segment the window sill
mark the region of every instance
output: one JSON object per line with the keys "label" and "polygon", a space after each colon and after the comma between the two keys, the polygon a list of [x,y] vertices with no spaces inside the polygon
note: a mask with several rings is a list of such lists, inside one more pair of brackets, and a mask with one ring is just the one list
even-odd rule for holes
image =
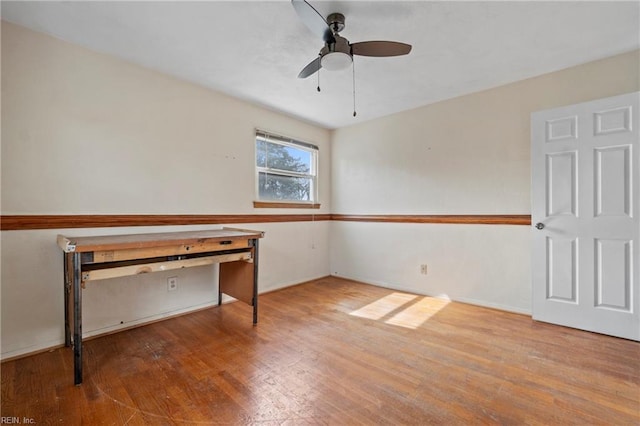
{"label": "window sill", "polygon": [[306,203],[290,202],[268,201],[253,201],[254,208],[284,208],[307,209],[319,209],[321,205],[318,203]]}

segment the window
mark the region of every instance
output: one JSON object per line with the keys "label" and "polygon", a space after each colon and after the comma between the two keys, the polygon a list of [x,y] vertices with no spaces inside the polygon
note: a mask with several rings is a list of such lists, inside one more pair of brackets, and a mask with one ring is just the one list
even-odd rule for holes
{"label": "window", "polygon": [[317,197],[317,166],[318,146],[257,130],[256,135],[256,173],[257,203],[253,203],[258,207],[268,207],[274,202],[303,204],[302,207],[316,207]]}

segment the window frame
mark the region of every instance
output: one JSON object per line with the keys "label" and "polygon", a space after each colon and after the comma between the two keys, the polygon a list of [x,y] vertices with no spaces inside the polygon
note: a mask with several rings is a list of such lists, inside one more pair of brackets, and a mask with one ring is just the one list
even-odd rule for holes
{"label": "window frame", "polygon": [[[318,199],[319,194],[318,187],[318,178],[319,148],[315,145],[289,137],[283,136],[272,132],[268,132],[260,129],[256,129],[254,137],[255,196],[254,207],[263,208],[319,208],[320,206]],[[309,173],[304,173],[260,166],[258,164],[258,144],[259,140],[269,143],[286,147],[304,151],[310,154],[310,168]],[[260,173],[278,176],[309,179],[310,183],[309,200],[273,200],[260,198]]]}

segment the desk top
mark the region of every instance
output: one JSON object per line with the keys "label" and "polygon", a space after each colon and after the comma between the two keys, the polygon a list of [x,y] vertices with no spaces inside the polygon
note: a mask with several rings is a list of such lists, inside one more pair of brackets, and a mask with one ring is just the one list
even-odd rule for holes
{"label": "desk top", "polygon": [[160,233],[95,236],[77,237],[58,235],[57,242],[61,249],[66,252],[87,252],[107,250],[119,250],[180,245],[185,245],[218,241],[262,238],[265,232],[231,228],[223,228],[214,230]]}

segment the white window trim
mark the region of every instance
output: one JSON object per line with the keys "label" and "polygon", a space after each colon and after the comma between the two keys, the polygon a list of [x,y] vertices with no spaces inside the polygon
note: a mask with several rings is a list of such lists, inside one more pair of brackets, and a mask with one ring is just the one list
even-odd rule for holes
{"label": "white window trim", "polygon": [[[254,180],[255,186],[254,190],[255,196],[254,206],[259,207],[273,207],[280,204],[284,207],[294,207],[307,206],[310,208],[319,208],[318,173],[318,168],[319,148],[315,145],[293,138],[266,131],[256,128],[254,138],[254,159],[255,175]],[[261,167],[257,165],[258,152],[257,151],[257,141],[260,138],[266,142],[280,145],[309,152],[311,156],[310,169],[309,173],[302,173],[266,167]],[[310,179],[310,194],[311,200],[267,200],[259,198],[259,176],[261,172],[274,175],[306,178]]]}

